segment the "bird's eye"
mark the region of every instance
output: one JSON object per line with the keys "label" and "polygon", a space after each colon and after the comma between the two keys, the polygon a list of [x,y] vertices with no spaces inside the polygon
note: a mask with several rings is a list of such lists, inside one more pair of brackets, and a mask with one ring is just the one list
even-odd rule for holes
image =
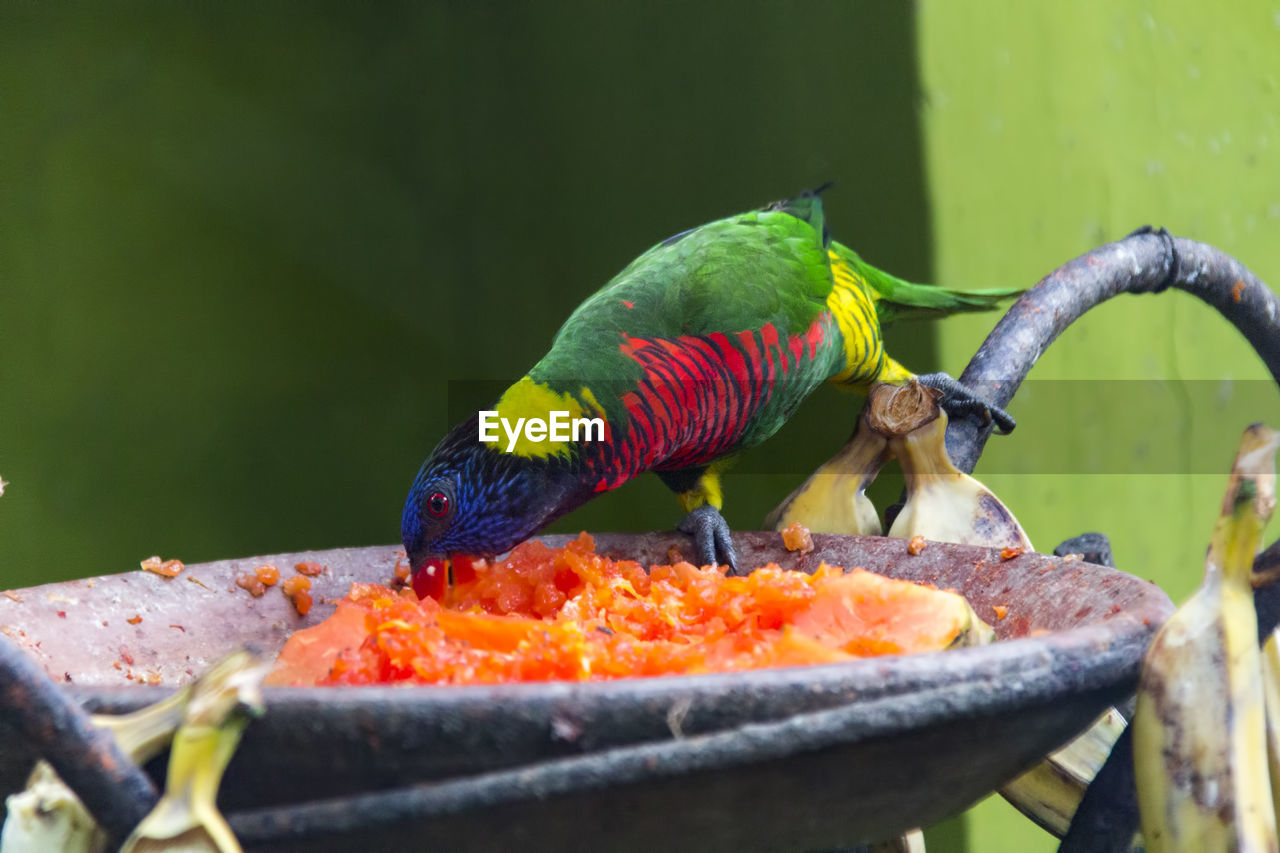
{"label": "bird's eye", "polygon": [[429,515],[438,518],[445,516],[449,510],[450,502],[448,496],[442,492],[438,491],[431,494],[426,503],[426,508]]}

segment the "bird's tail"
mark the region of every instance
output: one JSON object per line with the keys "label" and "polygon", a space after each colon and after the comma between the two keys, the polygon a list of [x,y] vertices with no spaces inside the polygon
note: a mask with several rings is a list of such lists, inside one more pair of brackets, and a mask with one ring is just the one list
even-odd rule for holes
{"label": "bird's tail", "polygon": [[876,312],[882,324],[900,319],[944,316],[956,312],[991,310],[1008,298],[1022,293],[1025,288],[1005,288],[965,291],[908,282],[883,271],[864,262],[855,251],[834,240],[829,245],[832,266],[842,265],[866,283],[869,291],[868,296],[876,303]]}

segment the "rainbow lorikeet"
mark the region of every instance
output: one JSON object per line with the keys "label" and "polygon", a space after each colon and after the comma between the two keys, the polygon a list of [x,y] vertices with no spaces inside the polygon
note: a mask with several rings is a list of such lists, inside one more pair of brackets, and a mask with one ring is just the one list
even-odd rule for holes
{"label": "rainbow lorikeet", "polygon": [[[498,555],[563,514],[651,469],[674,491],[687,514],[679,529],[694,535],[697,555],[703,563],[734,563],[732,540],[721,514],[721,471],[736,453],[774,435],[809,393],[825,380],[863,390],[873,382],[904,383],[914,375],[885,353],[879,324],[906,315],[936,315],[989,308],[1018,290],[955,291],[905,282],[865,263],[854,251],[830,238],[817,190],[683,232],[650,248],[575,310],[557,334],[547,355],[504,393],[492,412],[480,413],[450,431],[422,466],[408,495],[402,519],[402,535],[419,594],[442,595],[447,583],[447,555]],[[957,414],[978,410],[1007,432],[1014,424],[1005,412],[986,407],[949,376],[920,377],[941,387]]]}

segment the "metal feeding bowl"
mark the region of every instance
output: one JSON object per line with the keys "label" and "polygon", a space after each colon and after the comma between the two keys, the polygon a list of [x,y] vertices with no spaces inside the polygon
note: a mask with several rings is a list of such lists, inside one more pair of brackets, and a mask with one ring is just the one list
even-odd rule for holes
{"label": "metal feeding bowl", "polygon": [[[824,561],[961,591],[1002,641],[988,646],[818,666],[603,682],[460,687],[268,688],[266,716],[251,724],[227,774],[219,800],[246,848],[281,850],[395,849],[490,850],[521,846],[565,850],[813,850],[883,839],[956,813],[1033,764],[1132,691],[1149,636],[1173,608],[1155,584],[1107,568],[1030,553],[1003,561],[998,550],[932,543],[914,557],[901,539],[814,535],[815,550],[807,555],[784,551],[778,533],[737,533],[740,562],[811,571]],[[292,631],[324,620],[352,581],[390,581],[397,549],[382,547],[289,554],[193,565],[172,581],[143,571],[48,585],[0,596],[0,627],[93,711],[124,712],[151,703],[235,647],[250,645],[274,656]],[[312,581],[317,605],[303,618],[277,589],[256,600],[233,583],[238,575],[267,560],[288,573],[303,559],[328,567]],[[599,553],[649,564],[668,562],[669,548],[689,546],[680,534],[605,535],[596,538]],[[20,787],[34,757],[0,731],[0,778],[8,792]]]}

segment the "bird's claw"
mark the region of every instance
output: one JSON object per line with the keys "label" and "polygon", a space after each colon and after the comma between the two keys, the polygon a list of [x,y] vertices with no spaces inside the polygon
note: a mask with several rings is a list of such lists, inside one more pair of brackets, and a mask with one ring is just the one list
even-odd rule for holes
{"label": "bird's claw", "polygon": [[676,529],[693,537],[696,559],[699,565],[727,565],[733,574],[737,573],[736,554],[732,540],[730,528],[717,508],[706,503],[689,512]]}
{"label": "bird's claw", "polygon": [[996,431],[1001,435],[1011,433],[1016,426],[1016,421],[1006,410],[982,399],[971,389],[946,373],[932,373],[915,377],[920,382],[943,393],[942,408],[952,417],[963,417],[976,414],[985,424],[994,424]]}

